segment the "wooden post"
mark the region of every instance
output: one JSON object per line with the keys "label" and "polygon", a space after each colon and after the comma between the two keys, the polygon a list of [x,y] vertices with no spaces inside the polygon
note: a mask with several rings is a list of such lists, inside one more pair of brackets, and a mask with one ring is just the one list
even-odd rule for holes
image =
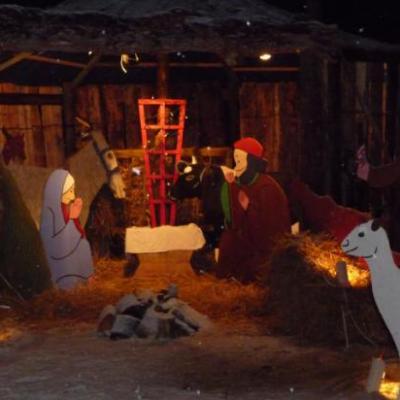
{"label": "wooden post", "polygon": [[65,83],[63,86],[63,116],[64,138],[64,151],[66,157],[70,156],[75,150],[75,93],[73,85],[70,83]]}
{"label": "wooden post", "polygon": [[322,60],[311,50],[307,50],[302,53],[300,57],[301,68],[300,73],[300,86],[301,116],[303,127],[303,137],[301,153],[301,177],[304,182],[310,185],[313,190],[320,194],[323,190],[324,175],[327,172],[323,170],[325,151],[324,147],[325,143],[322,124],[323,104],[323,97]]}
{"label": "wooden post", "polygon": [[226,70],[227,78],[227,82],[225,90],[225,102],[227,114],[226,119],[227,127],[228,143],[232,143],[240,137],[240,117],[239,94],[239,88],[240,86],[238,78],[234,71],[230,68],[228,66]]}
{"label": "wooden post", "polygon": [[158,64],[157,87],[157,93],[159,98],[167,98],[168,96],[168,81],[169,73],[168,56],[165,54],[161,54],[158,58]]}
{"label": "wooden post", "polygon": [[101,53],[96,53],[85,67],[76,77],[72,82],[65,83],[63,86],[63,117],[64,133],[65,155],[67,157],[75,151],[75,120],[76,112],[75,108],[76,100],[76,89],[83,81],[90,71],[91,71],[101,58]]}
{"label": "wooden post", "polygon": [[386,147],[388,150],[390,159],[385,161],[393,159],[396,154],[396,149],[398,149],[399,144],[398,140],[397,123],[399,115],[397,115],[399,103],[397,95],[399,87],[399,78],[397,68],[398,68],[397,64],[392,64],[392,63],[388,65],[387,74],[387,104],[386,127]]}

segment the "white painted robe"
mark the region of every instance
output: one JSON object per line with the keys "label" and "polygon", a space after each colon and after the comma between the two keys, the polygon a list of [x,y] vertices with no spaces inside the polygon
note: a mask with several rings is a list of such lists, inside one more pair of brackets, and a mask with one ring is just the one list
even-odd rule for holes
{"label": "white painted robe", "polygon": [[71,289],[78,284],[86,281],[93,274],[93,264],[90,246],[87,240],[78,229],[73,219],[69,219],[66,224],[63,213],[61,201],[64,183],[69,173],[65,170],[57,169],[48,178],[44,191],[44,197],[41,216],[40,231],[41,237],[44,245],[53,283],[60,288],[65,289]]}

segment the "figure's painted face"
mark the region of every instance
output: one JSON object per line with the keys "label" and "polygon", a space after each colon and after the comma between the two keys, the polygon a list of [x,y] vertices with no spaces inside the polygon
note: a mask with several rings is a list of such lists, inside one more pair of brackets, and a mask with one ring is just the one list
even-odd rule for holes
{"label": "figure's painted face", "polygon": [[235,149],[234,152],[234,157],[235,165],[234,169],[235,171],[236,177],[239,177],[246,171],[248,163],[247,160],[247,153],[244,151],[239,149]]}
{"label": "figure's painted face", "polygon": [[73,184],[67,191],[63,193],[61,201],[64,204],[69,204],[75,200],[75,185]]}

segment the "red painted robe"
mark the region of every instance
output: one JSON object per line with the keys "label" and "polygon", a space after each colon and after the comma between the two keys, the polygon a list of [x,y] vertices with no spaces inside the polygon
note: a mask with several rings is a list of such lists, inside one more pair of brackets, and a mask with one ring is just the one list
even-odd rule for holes
{"label": "red painted robe", "polygon": [[[290,231],[290,223],[288,203],[286,196],[279,184],[271,177],[265,174],[261,174],[256,177],[255,181],[248,185],[240,185],[236,182],[229,184],[230,210],[230,215],[225,215],[231,220],[221,237],[219,259],[216,272],[218,277],[234,277],[243,282],[248,282],[255,279],[265,265],[275,241],[283,234]],[[249,197],[249,204],[246,211],[239,203],[239,193],[241,189]]]}

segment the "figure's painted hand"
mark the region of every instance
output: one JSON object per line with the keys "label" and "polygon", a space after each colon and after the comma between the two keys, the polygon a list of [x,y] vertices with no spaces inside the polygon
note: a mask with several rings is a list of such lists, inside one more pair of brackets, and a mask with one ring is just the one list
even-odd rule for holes
{"label": "figure's painted hand", "polygon": [[225,179],[228,183],[230,183],[234,182],[235,178],[235,171],[232,169],[225,166],[221,166],[221,169],[224,175]]}
{"label": "figure's painted hand", "polygon": [[366,155],[366,150],[365,145],[362,145],[358,150],[356,154],[356,159],[357,169],[356,173],[358,178],[362,180],[367,181],[368,179],[370,169],[370,165],[368,162]]}
{"label": "figure's painted hand", "polygon": [[247,210],[248,206],[250,201],[249,198],[243,190],[239,191],[238,199],[240,204],[244,210]]}
{"label": "figure's painted hand", "polygon": [[82,210],[83,202],[81,198],[76,198],[70,207],[70,218],[73,219],[77,219],[79,216]]}

